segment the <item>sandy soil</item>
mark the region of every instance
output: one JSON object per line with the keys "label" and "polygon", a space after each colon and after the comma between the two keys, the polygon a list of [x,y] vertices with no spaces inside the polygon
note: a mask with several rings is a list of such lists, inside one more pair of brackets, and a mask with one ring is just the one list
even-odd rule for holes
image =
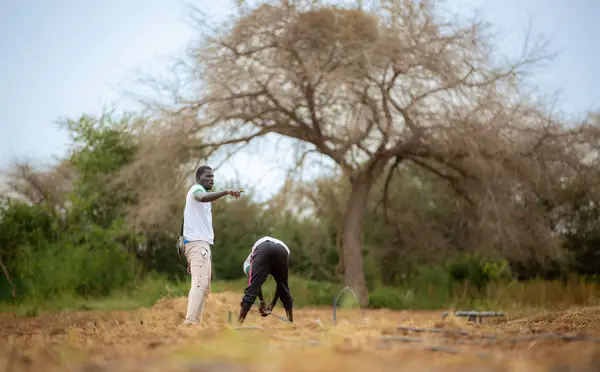
{"label": "sandy soil", "polygon": [[[0,371],[259,371],[337,371],[459,371],[463,372],[480,371],[553,371],[600,371],[600,309],[577,309],[526,319],[474,324],[463,318],[449,318],[442,320],[442,312],[438,311],[340,310],[337,314],[338,324],[332,325],[332,308],[297,309],[295,315],[296,324],[290,326],[273,316],[260,318],[255,305],[242,329],[228,323],[228,312],[232,312],[233,324],[236,320],[240,296],[232,293],[211,294],[206,313],[206,328],[181,326],[186,306],[186,298],[160,300],[153,308],[122,312],[66,312],[43,314],[34,318],[18,317],[8,314],[0,315]],[[579,340],[553,339],[543,335],[558,334],[567,335],[586,335]],[[436,328],[441,332],[419,332],[398,327]],[[278,306],[274,312],[282,317],[284,311]]]}

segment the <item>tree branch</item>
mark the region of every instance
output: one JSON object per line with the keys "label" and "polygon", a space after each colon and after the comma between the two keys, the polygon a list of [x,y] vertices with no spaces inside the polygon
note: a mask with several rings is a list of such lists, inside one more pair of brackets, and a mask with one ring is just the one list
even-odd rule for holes
{"label": "tree branch", "polygon": [[464,198],[470,204],[475,205],[474,201],[470,197],[460,186],[460,180],[457,178],[447,174],[440,170],[439,170],[423,161],[420,160],[414,157],[406,157],[416,164],[427,170],[444,179],[449,182],[451,186],[456,193]]}
{"label": "tree branch", "polygon": [[401,163],[403,159],[399,157],[396,157],[394,163],[390,168],[387,174],[385,179],[383,193],[382,197],[380,201],[383,205],[383,209],[384,217],[386,223],[390,224],[388,213],[388,208],[389,186],[393,177],[393,173]]}
{"label": "tree branch", "polygon": [[16,303],[16,290],[14,285],[11,279],[7,269],[2,261],[1,257],[0,260],[0,265],[11,288],[11,294],[14,302],[15,301]]}

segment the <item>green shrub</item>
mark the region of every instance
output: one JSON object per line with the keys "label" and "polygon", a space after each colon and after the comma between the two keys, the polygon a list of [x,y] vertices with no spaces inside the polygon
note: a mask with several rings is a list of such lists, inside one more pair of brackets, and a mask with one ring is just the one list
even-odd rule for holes
{"label": "green shrub", "polygon": [[369,293],[369,307],[375,309],[386,308],[396,310],[411,308],[414,306],[415,300],[414,292],[410,290],[402,290],[398,288],[382,286]]}
{"label": "green shrub", "polygon": [[116,240],[122,231],[118,225],[108,229],[103,229],[92,224],[85,233],[82,240],[75,248],[78,253],[78,261],[77,265],[81,270],[75,289],[76,294],[83,297],[99,297],[106,296],[116,290],[128,290],[134,288],[135,282],[141,273],[141,265],[137,262],[135,257],[131,254]]}
{"label": "green shrub", "polygon": [[79,245],[53,244],[49,245],[43,250],[36,251],[28,247],[23,247],[28,260],[24,261],[21,271],[21,278],[24,285],[21,294],[21,299],[28,298],[32,300],[48,300],[61,295],[71,294],[82,297],[101,297],[109,295],[112,291],[133,289],[139,276],[139,266],[133,257],[116,244],[109,244],[101,245],[102,240],[90,245]]}
{"label": "green shrub", "polygon": [[448,263],[447,268],[454,282],[463,283],[467,282],[479,291],[482,291],[486,286],[492,282],[497,282],[506,279],[510,279],[510,272],[507,261],[492,261],[486,260],[483,256],[472,254],[465,254],[463,255],[458,255],[456,259]]}

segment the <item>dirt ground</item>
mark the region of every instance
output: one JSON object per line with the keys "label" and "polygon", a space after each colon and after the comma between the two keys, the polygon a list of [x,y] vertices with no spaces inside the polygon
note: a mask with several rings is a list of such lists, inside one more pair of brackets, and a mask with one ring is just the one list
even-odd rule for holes
{"label": "dirt ground", "polygon": [[[273,316],[261,318],[255,304],[242,329],[235,326],[240,295],[232,293],[211,294],[205,315],[206,327],[185,327],[181,325],[187,305],[186,298],[163,299],[150,309],[118,312],[66,312],[43,314],[34,318],[6,314],[0,315],[0,371],[216,371],[223,372],[259,371],[263,372],[330,371],[459,371],[463,372],[480,371],[549,371],[556,372],[579,371],[600,371],[600,309],[576,309],[522,320],[502,319],[496,322],[484,320],[484,324],[469,323],[467,319],[451,317],[443,320],[441,311],[338,310],[336,326],[332,321],[332,308],[296,309],[294,325],[287,324]],[[580,339],[557,339],[556,335],[581,335]],[[284,312],[280,305],[273,312],[283,317]],[[232,325],[227,321],[232,311]],[[422,331],[433,328],[439,331]]]}

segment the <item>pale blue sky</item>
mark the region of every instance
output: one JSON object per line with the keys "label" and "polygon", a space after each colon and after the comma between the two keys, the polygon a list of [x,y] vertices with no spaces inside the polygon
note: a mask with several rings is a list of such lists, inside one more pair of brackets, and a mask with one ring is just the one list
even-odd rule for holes
{"label": "pale blue sky", "polygon": [[[176,0],[107,0],[101,1],[79,0],[28,0],[16,1],[0,0],[0,149],[0,166],[5,166],[11,159],[27,157],[42,163],[52,162],[51,156],[63,154],[67,139],[54,122],[64,116],[76,117],[85,112],[98,113],[105,104],[118,101],[121,88],[137,69],[160,68],[165,58],[181,50],[193,34],[193,30],[185,23],[183,2]],[[485,18],[494,22],[501,32],[510,37],[502,46],[519,48],[519,39],[525,28],[528,15],[532,15],[536,30],[554,38],[554,47],[564,49],[563,54],[539,76],[539,82],[546,91],[562,90],[561,108],[572,112],[600,108],[600,75],[597,70],[600,65],[600,27],[595,22],[600,22],[600,1],[588,0],[447,0],[456,11],[466,11],[479,6]],[[271,164],[262,164],[256,159],[241,155],[230,168],[230,176],[233,168],[252,169],[249,183],[256,183],[267,171],[270,184],[274,187],[281,185],[281,172],[271,170]],[[224,14],[233,1],[197,1],[216,17]],[[128,108],[123,102],[118,108]]]}

